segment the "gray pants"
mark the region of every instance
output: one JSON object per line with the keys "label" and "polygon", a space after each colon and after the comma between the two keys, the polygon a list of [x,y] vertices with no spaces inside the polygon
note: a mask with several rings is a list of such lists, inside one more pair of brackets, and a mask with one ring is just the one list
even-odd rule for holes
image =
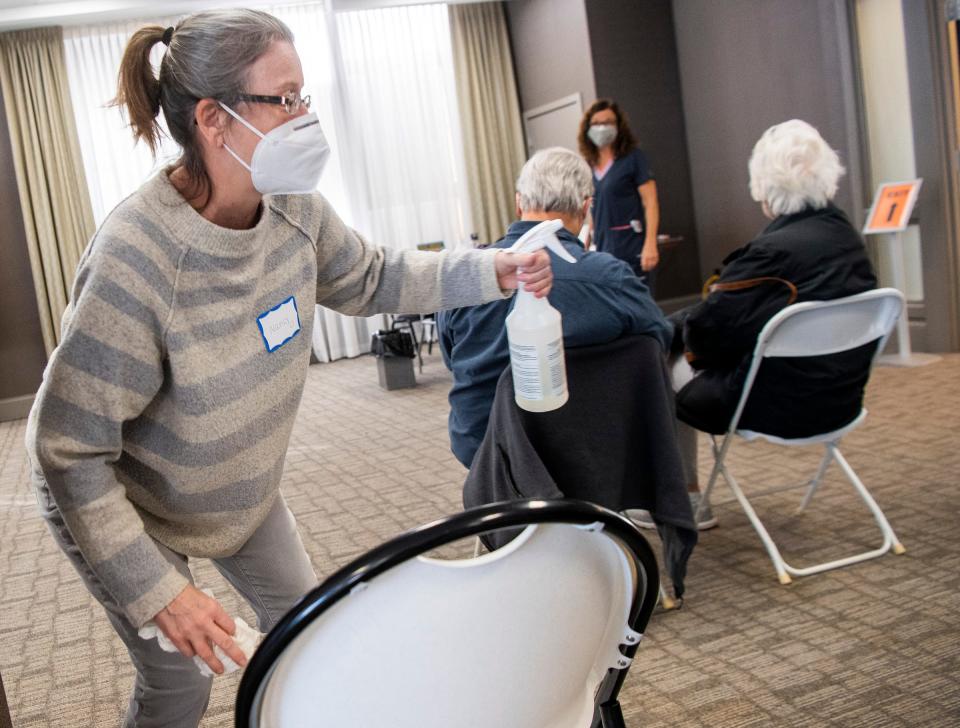
{"label": "gray pants", "polygon": [[688,489],[695,490],[699,489],[698,470],[698,439],[697,430],[678,420],[677,425],[677,437],[683,471]]}
{"label": "gray pants", "polygon": [[[677,419],[677,436],[683,470],[687,486],[694,490],[698,489],[698,471],[697,430]],[[681,355],[673,354],[668,360],[674,392],[678,391],[695,376],[695,373],[686,361]]]}
{"label": "gray pants", "polygon": [[[73,540],[45,485],[41,483],[36,490],[41,511],[55,539],[80,575],[86,587],[104,608],[113,627],[126,646],[137,673],[123,728],[196,728],[207,708],[212,680],[202,676],[191,658],[161,650],[156,640],[143,640],[87,564]],[[317,586],[317,578],[303,545],[293,515],[280,494],[263,523],[236,554],[212,560],[217,569],[250,604],[257,616],[259,630],[266,632],[308,591]],[[186,558],[157,543],[158,548],[177,570],[192,581]]]}

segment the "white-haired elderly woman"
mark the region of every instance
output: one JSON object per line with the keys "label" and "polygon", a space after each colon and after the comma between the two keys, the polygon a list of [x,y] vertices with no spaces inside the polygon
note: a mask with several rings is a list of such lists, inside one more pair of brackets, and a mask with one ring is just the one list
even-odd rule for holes
{"label": "white-haired elderly woman", "polygon": [[[810,124],[794,119],[769,128],[756,143],[749,162],[750,192],[772,222],[754,239],[725,258],[723,271],[707,298],[683,315],[683,344],[692,367],[700,372],[677,392],[677,408],[689,488],[695,507],[699,500],[696,470],[696,434],[688,426],[717,435],[726,431],[740,395],[753,348],[763,326],[777,312],[794,301],[829,300],[876,288],[876,278],[859,234],[842,211],[832,204],[843,168],[836,153]],[[859,350],[819,358],[770,360],[761,369],[740,426],[785,437],[802,437],[838,428],[852,420],[858,413],[874,343]],[[701,513],[701,529],[717,524],[707,506]]]}

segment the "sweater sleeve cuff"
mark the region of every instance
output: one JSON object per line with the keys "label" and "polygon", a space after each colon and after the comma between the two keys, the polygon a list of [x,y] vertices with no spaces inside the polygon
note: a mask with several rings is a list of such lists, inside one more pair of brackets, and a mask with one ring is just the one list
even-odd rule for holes
{"label": "sweater sleeve cuff", "polygon": [[178,596],[190,582],[171,565],[168,570],[154,586],[146,593],[133,602],[125,606],[124,610],[129,620],[138,630]]}
{"label": "sweater sleeve cuff", "polygon": [[491,301],[509,298],[513,295],[514,290],[501,288],[498,280],[494,261],[499,249],[485,249],[476,251],[485,257],[481,263],[481,292],[484,301]]}

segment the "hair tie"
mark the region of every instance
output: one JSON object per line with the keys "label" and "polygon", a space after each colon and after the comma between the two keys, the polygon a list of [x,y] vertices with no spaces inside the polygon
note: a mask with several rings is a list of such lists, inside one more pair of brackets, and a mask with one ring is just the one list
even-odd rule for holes
{"label": "hair tie", "polygon": [[169,47],[175,27],[171,26],[166,28],[163,34],[161,39],[164,44]]}

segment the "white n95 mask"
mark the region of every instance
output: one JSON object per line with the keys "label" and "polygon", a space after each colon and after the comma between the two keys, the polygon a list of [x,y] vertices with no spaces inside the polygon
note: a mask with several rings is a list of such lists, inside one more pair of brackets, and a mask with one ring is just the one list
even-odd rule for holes
{"label": "white n95 mask", "polygon": [[610,144],[616,139],[617,133],[616,127],[612,124],[596,124],[590,126],[587,132],[589,139],[598,147],[603,147]]}
{"label": "white n95 mask", "polygon": [[315,112],[295,117],[264,134],[221,101],[220,106],[254,133],[261,137],[255,148],[249,165],[225,144],[226,150],[244,167],[250,171],[254,188],[262,194],[296,194],[313,192],[330,155],[330,149]]}

